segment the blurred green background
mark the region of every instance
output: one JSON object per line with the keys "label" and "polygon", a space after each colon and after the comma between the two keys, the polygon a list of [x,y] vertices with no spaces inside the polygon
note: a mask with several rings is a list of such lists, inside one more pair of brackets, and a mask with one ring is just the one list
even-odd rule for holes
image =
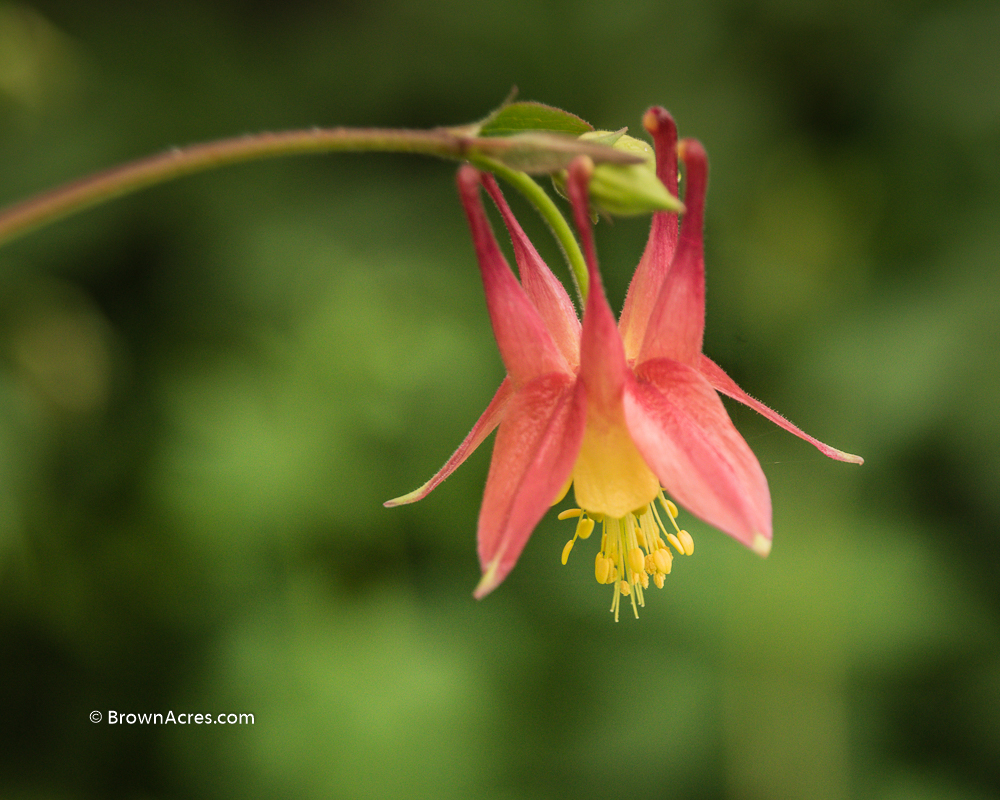
{"label": "blurred green background", "polygon": [[[995,3],[766,0],[690,2],[315,2],[0,0],[0,204],[167,146],[256,131],[343,124],[420,127],[476,120],[518,85],[522,96],[570,109],[602,128],[640,127],[645,108],[662,103],[708,150],[713,165],[707,221],[708,352],[747,389],[821,439],[867,458],[862,468],[834,462],[750,412],[731,410],[769,475],[775,510],[775,549],[766,561],[684,515],[698,545],[636,619],[609,616],[610,592],[592,581],[593,549],[580,544],[566,569],[558,561],[572,524],[545,519],[507,583],[480,604],[469,596],[478,578],[474,534],[488,445],[422,504],[386,511],[380,502],[418,486],[440,466],[472,425],[502,377],[450,163],[387,155],[310,156],[235,167],[163,186],[65,221],[0,250],[0,796],[7,798],[534,798],[593,797],[958,799],[1000,797],[1000,593],[997,589],[1000,467],[1000,276],[1000,7]],[[596,234],[609,294],[618,307],[644,242],[648,220],[617,220]],[[107,725],[108,712],[253,713],[255,725]],[[560,276],[559,254],[531,210],[510,199]]]}

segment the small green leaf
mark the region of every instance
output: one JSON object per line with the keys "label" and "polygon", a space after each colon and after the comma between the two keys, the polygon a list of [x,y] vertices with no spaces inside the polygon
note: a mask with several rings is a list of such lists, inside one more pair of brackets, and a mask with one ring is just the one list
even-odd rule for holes
{"label": "small green leaf", "polygon": [[479,136],[502,136],[533,131],[561,133],[577,136],[592,130],[593,126],[572,113],[550,106],[531,101],[521,101],[507,104],[484,120],[479,131]]}

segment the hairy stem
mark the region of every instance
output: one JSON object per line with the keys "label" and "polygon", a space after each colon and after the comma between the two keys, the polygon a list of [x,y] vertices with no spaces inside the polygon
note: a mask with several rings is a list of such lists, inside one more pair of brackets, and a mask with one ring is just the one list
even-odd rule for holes
{"label": "hairy stem", "polygon": [[425,131],[380,129],[318,129],[258,134],[177,148],[100,172],[35,196],[0,212],[0,245],[64,217],[121,196],[186,175],[240,162],[296,154],[344,151],[369,151],[413,153],[461,159],[475,143],[475,137],[457,135],[443,129]]}
{"label": "hairy stem", "polygon": [[[518,169],[547,174],[565,167],[574,156],[584,151],[596,161],[633,162],[637,157],[591,142],[582,142],[570,136],[537,132],[511,136],[479,137],[477,126],[462,128],[441,128],[426,130],[343,128],[305,130],[256,134],[178,148],[103,171],[43,193],[0,211],[0,246],[31,231],[82,210],[153,185],[193,173],[246,161],[288,155],[327,152],[386,152],[409,153],[494,164],[510,175],[522,174],[522,181],[534,182]],[[531,199],[551,224],[568,255],[574,251],[557,224],[570,231],[554,206],[543,209],[540,199]]]}

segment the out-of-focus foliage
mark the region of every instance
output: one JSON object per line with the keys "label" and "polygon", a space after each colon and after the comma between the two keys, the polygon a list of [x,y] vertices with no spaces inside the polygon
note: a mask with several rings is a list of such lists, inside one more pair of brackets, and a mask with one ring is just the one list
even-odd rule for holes
{"label": "out-of-focus foliage", "polygon": [[[775,497],[775,548],[766,562],[686,516],[697,543],[637,620],[610,621],[608,590],[593,583],[591,553],[581,542],[565,569],[558,558],[571,523],[543,522],[506,585],[476,604],[475,524],[488,447],[420,505],[386,511],[379,503],[423,483],[460,441],[502,377],[449,164],[386,156],[305,157],[189,178],[66,221],[0,251],[0,791],[4,797],[601,797],[969,799],[1000,796],[1000,642],[998,636],[1000,213],[1000,11],[992,2],[527,2],[153,3],[0,0],[0,203],[165,147],[250,131],[339,124],[419,127],[475,121],[518,84],[523,96],[567,108],[603,129],[632,128],[650,104],[663,104],[710,152],[707,351],[745,387],[822,439],[867,458],[863,468],[837,464],[740,408],[733,415],[762,460]],[[644,220],[620,220],[597,231],[608,291],[619,304],[646,236]],[[108,713],[253,713],[255,725],[107,725]],[[547,231],[512,197],[544,255],[565,275]]]}

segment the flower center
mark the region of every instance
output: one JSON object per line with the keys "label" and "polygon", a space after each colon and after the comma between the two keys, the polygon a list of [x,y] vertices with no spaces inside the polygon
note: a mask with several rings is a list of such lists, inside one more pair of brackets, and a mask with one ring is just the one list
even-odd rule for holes
{"label": "flower center", "polygon": [[[602,525],[601,548],[595,559],[595,576],[598,583],[615,585],[611,609],[617,623],[622,596],[630,598],[634,614],[638,619],[638,606],[644,606],[644,593],[652,579],[658,589],[663,587],[665,576],[671,572],[673,555],[666,541],[681,555],[693,555],[694,545],[691,535],[677,526],[678,509],[659,489],[656,498],[641,508],[618,518],[580,508],[567,509],[557,516],[561,520],[578,517],[575,535],[565,546],[562,553],[562,562],[565,566],[576,539],[588,539],[599,521]],[[673,529],[668,532],[655,502],[657,498]]]}
{"label": "flower center", "polygon": [[581,446],[572,473],[573,490],[578,505],[589,512],[615,518],[624,518],[635,509],[639,509],[653,502],[660,491],[660,483],[639,452],[621,414],[609,420],[589,410],[588,417]]}

